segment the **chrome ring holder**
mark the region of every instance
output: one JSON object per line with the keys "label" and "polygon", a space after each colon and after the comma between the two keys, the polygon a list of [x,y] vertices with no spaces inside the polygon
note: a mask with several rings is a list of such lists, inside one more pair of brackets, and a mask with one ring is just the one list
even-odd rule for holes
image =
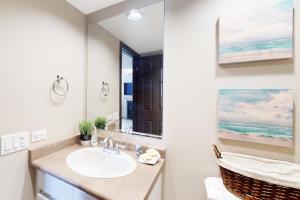
{"label": "chrome ring holder", "polygon": [[106,98],[109,94],[110,88],[109,89],[109,84],[108,83],[103,81],[102,83],[101,92]]}
{"label": "chrome ring holder", "polygon": [[69,90],[69,84],[67,80],[61,76],[59,75],[57,75],[57,79],[53,82],[52,89],[54,93],[58,96],[62,97],[66,96]]}
{"label": "chrome ring holder", "polygon": [[103,102],[107,101],[109,95],[110,89],[109,85],[108,83],[103,81],[100,89],[99,96],[100,100]]}

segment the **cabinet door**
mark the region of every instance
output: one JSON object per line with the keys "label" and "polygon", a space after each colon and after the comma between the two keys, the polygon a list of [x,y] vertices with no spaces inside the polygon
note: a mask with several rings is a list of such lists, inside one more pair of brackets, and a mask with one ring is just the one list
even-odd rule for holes
{"label": "cabinet door", "polygon": [[99,200],[94,197],[85,192],[84,192],[77,188],[74,188],[74,200]]}
{"label": "cabinet door", "polygon": [[163,199],[160,197],[162,196],[161,187],[162,187],[161,182],[162,181],[161,174],[160,174],[153,188],[152,189],[152,190],[147,200],[159,200]]}
{"label": "cabinet door", "polygon": [[56,199],[63,200],[73,200],[73,186],[55,177],[45,173],[38,171],[38,188],[47,194]]}
{"label": "cabinet door", "polygon": [[72,200],[73,198],[73,186],[55,177],[48,174],[44,173],[44,188],[41,189],[45,192],[45,193],[50,195],[56,199],[63,200]]}

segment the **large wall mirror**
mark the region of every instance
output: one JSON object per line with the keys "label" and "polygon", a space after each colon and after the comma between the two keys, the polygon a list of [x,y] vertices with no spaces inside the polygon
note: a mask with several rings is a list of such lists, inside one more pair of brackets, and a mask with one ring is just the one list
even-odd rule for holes
{"label": "large wall mirror", "polygon": [[93,24],[89,24],[88,31],[88,66],[87,89],[87,114],[88,119],[93,119],[98,116],[102,116],[108,119],[108,129],[134,134],[139,134],[147,136],[162,137],[163,117],[163,57],[164,53],[163,49],[164,35],[164,1],[150,1],[151,3],[138,8],[127,10],[126,12],[105,18]]}

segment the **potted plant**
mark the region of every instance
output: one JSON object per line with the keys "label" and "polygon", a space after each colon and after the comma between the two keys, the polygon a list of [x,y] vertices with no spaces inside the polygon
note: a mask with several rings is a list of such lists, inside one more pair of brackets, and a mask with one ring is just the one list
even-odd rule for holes
{"label": "potted plant", "polygon": [[103,117],[97,117],[94,122],[96,128],[100,130],[105,130],[107,122],[105,118]]}
{"label": "potted plant", "polygon": [[90,121],[84,120],[79,123],[80,139],[81,145],[86,146],[90,145],[91,136],[93,125],[94,124]]}

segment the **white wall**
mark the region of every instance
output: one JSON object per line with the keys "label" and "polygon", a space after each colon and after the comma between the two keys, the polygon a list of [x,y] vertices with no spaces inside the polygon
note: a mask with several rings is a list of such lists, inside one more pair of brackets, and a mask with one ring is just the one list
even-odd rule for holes
{"label": "white wall", "polygon": [[[78,122],[85,117],[85,90],[84,83],[86,60],[86,27],[85,16],[80,13],[63,0],[0,0],[0,98],[0,136],[21,131],[32,131],[42,129],[48,129],[48,142],[77,132]],[[27,151],[23,151],[0,158],[0,198],[8,200],[33,200],[33,181],[28,168],[28,156]],[[63,104],[53,104],[49,99],[49,90],[58,73],[66,77],[70,84],[70,90]]]}
{"label": "white wall", "polygon": [[[216,64],[216,23],[219,15],[232,9],[239,9],[239,6],[246,6],[252,0],[166,0],[165,49],[165,66],[164,79],[165,83],[164,108],[164,137],[167,147],[167,158],[165,182],[165,200],[205,200],[205,192],[203,182],[205,177],[218,175],[217,167],[211,147],[213,143],[220,143],[220,150],[237,152],[266,157],[291,161],[300,163],[299,111],[300,82],[299,61],[299,23],[300,17],[297,12],[300,8],[300,1],[295,1],[296,14],[295,19],[295,57],[294,64],[290,61],[271,61],[243,64],[238,64],[221,67]],[[295,150],[290,150],[278,147],[240,142],[220,141],[216,138],[217,108],[217,92],[218,88],[289,88],[294,89],[295,95],[296,119],[295,123],[296,133]]]}
{"label": "white wall", "polygon": [[[100,116],[109,117],[107,116],[115,112],[119,112],[119,53],[120,41],[117,39],[98,24],[88,24],[88,67],[87,90],[87,118],[93,120],[95,117]],[[108,98],[104,100],[100,98],[100,91],[103,81],[107,82],[110,88],[110,92]]]}

